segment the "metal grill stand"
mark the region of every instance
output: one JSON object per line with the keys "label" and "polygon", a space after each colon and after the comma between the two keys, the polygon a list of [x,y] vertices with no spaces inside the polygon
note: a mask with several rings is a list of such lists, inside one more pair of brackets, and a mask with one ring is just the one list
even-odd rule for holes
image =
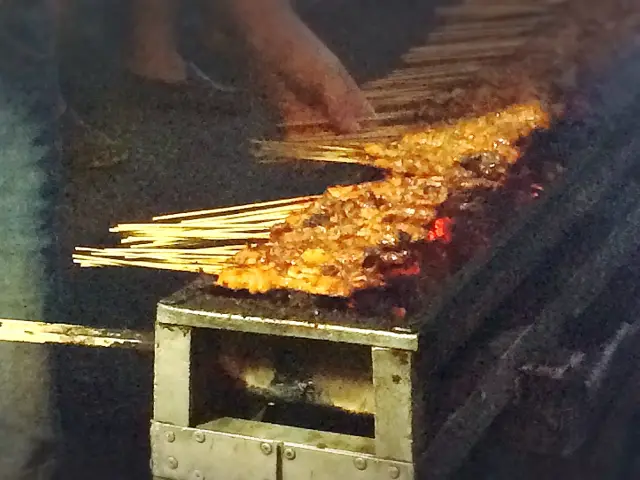
{"label": "metal grill stand", "polygon": [[[195,480],[221,478],[228,479],[301,480],[305,478],[322,479],[413,479],[413,430],[414,414],[412,405],[414,356],[418,347],[417,334],[405,331],[381,330],[223,314],[180,308],[160,303],[157,317],[155,347],[154,416],[151,429],[152,469],[156,479]],[[370,350],[375,408],[375,438],[356,436],[227,417],[216,418],[203,424],[195,424],[193,399],[201,393],[194,391],[193,372],[193,338],[202,329],[230,330],[248,335],[279,336],[332,343],[349,343],[364,346]]]}

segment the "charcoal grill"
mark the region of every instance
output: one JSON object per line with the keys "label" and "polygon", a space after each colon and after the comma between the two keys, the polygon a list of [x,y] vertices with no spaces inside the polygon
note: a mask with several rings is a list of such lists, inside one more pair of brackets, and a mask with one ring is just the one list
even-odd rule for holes
{"label": "charcoal grill", "polygon": [[[350,478],[413,478],[412,446],[414,412],[411,399],[415,395],[414,374],[414,358],[419,345],[416,332],[394,329],[377,329],[354,325],[341,325],[319,321],[297,320],[288,315],[278,318],[237,313],[216,306],[216,299],[196,290],[189,290],[159,304],[156,331],[154,416],[151,432],[152,453],[154,475],[161,478],[307,478],[311,474],[322,479],[344,474]],[[195,419],[199,395],[194,389],[194,339],[204,330],[209,330],[292,339],[325,344],[320,347],[326,355],[331,355],[343,343],[366,349],[370,357],[370,370],[364,369],[362,375],[370,379],[375,405],[375,431],[372,438],[264,422],[234,417],[230,414],[199,425]],[[301,403],[306,376],[295,381],[300,390],[300,399],[289,395],[289,401]],[[308,347],[319,351],[318,345]],[[309,372],[311,378],[319,372]],[[194,301],[192,294],[201,297]],[[276,357],[284,352],[275,351]],[[277,393],[270,399],[277,400]]]}
{"label": "charcoal grill", "polygon": [[[580,124],[554,126],[552,143],[563,148],[570,167],[563,181],[511,222],[497,236],[489,254],[475,260],[456,275],[429,304],[402,327],[379,327],[383,322],[280,299],[234,296],[200,282],[159,303],[156,327],[154,416],[151,429],[152,467],[156,479],[253,478],[280,480],[352,478],[369,479],[449,479],[498,424],[501,436],[526,451],[568,458],[584,455],[605,412],[627,382],[639,359],[640,333],[635,288],[620,280],[621,273],[636,278],[627,268],[637,260],[640,234],[640,188],[636,160],[640,154],[639,131],[633,119],[636,110],[633,61],[626,61],[613,81],[597,82],[592,97],[600,100],[598,114]],[[269,384],[260,391],[243,391],[220,380],[205,382],[201,372],[213,364],[202,345],[242,345],[244,341],[271,353]],[[345,379],[337,373],[331,378],[364,402],[356,406],[315,389],[324,366],[343,356]],[[218,401],[207,407],[201,388],[216,392]],[[628,306],[615,315],[602,310],[612,303]],[[246,366],[260,358],[242,353]],[[362,373],[354,375],[350,365],[357,364]],[[287,419],[288,409],[297,413]]]}

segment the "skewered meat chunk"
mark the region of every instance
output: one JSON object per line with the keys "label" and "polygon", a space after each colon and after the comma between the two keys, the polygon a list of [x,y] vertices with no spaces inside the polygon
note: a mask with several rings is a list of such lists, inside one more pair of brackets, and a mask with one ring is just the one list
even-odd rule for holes
{"label": "skewered meat chunk", "polygon": [[[217,284],[233,289],[245,289],[253,293],[262,293],[276,289],[292,289],[314,294],[347,297],[356,290],[386,285],[390,272],[412,272],[411,267],[415,262],[413,248],[415,244],[432,241],[438,238],[434,233],[434,222],[437,218],[437,209],[448,197],[452,190],[494,185],[498,185],[493,181],[481,179],[459,165],[452,165],[446,175],[431,178],[391,176],[383,181],[331,188],[306,209],[291,215],[285,222],[274,227],[268,242],[245,249],[237,254],[219,276]],[[443,228],[437,221],[435,227]]]}
{"label": "skewered meat chunk", "polygon": [[447,124],[404,135],[400,140],[387,145],[378,143],[366,144],[364,149],[373,165],[382,168],[410,175],[423,176],[442,175],[463,158],[483,152],[493,152],[509,163],[514,162],[520,155],[520,149],[517,144],[518,140],[531,134],[532,130],[549,127],[549,117],[538,101],[522,105],[513,105],[503,110],[473,118],[464,118],[452,124]]}
{"label": "skewered meat chunk", "polygon": [[377,246],[394,251],[395,257],[385,259],[400,262],[407,253],[402,251],[402,244],[424,240],[436,215],[436,207],[448,197],[448,189],[443,180],[394,176],[382,181],[350,186],[333,187],[306,209],[289,217],[284,223],[273,228],[269,242],[241,251],[231,262],[233,266],[223,270],[218,279],[218,284],[235,289],[247,289],[253,293],[282,288],[300,290],[316,294],[336,296],[347,296],[355,289],[385,284],[377,263],[366,269],[367,260]]}

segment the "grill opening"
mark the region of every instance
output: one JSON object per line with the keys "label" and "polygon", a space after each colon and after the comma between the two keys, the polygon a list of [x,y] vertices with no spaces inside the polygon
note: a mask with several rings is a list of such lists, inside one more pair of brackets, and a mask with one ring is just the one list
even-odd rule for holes
{"label": "grill opening", "polygon": [[370,347],[324,341],[204,329],[198,329],[195,333],[192,356],[192,386],[195,424],[200,424],[226,418],[240,419],[326,432],[374,438],[374,398],[371,351]]}

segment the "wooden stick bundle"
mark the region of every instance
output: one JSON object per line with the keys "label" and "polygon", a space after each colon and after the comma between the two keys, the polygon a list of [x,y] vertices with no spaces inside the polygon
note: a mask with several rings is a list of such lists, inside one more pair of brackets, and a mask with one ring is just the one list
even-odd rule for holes
{"label": "wooden stick bundle", "polygon": [[271,227],[282,222],[292,213],[305,208],[317,197],[313,196],[306,196],[259,203],[166,215],[155,217],[152,223],[121,224],[113,228],[109,231],[123,235],[120,241],[122,247],[106,248],[77,247],[73,258],[75,263],[86,267],[133,266],[166,270],[218,274],[228,260],[250,243],[268,239]]}

